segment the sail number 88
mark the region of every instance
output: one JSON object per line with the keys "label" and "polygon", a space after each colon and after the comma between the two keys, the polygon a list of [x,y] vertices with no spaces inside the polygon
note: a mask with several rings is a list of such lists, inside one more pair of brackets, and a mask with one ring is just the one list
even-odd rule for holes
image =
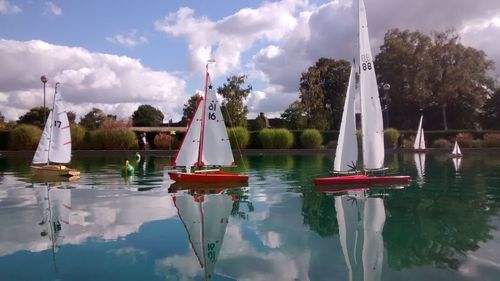
{"label": "sail number 88", "polygon": [[364,71],[367,70],[371,70],[372,68],[372,66],[371,62],[366,62],[368,63],[362,63],[362,68]]}

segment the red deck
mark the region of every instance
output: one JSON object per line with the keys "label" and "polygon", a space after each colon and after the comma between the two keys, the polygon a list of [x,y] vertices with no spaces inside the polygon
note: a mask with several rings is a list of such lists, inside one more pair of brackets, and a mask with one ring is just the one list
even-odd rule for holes
{"label": "red deck", "polygon": [[365,185],[376,184],[408,184],[411,180],[410,176],[378,176],[356,175],[351,176],[342,176],[334,177],[318,178],[314,179],[314,185],[356,185],[361,184]]}
{"label": "red deck", "polygon": [[237,182],[248,182],[248,175],[233,173],[222,171],[217,170],[217,171],[198,171],[194,173],[176,172],[170,172],[168,173],[171,179],[177,182],[192,183],[214,183]]}

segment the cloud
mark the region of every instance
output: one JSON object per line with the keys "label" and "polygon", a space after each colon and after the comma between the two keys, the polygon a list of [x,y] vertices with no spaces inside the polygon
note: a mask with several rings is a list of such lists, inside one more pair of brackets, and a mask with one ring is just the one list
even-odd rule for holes
{"label": "cloud", "polygon": [[16,5],[10,4],[9,1],[5,0],[0,0],[0,14],[12,14],[19,13],[23,10]]}
{"label": "cloud", "polygon": [[0,70],[0,101],[0,110],[7,120],[15,120],[34,106],[41,106],[43,102],[43,89],[39,76],[46,75],[49,79],[47,86],[47,101],[51,101],[53,90],[53,86],[56,81],[61,83],[60,89],[69,109],[81,116],[87,113],[94,107],[101,108],[105,113],[117,115],[121,118],[128,118],[140,104],[149,104],[159,108],[167,118],[180,118],[181,114],[180,105],[189,97],[185,92],[185,82],[172,74],[162,71],[154,71],[142,65],[138,60],[127,57],[100,53],[94,53],[82,48],[75,48],[50,44],[39,40],[28,41],[0,40],[0,60],[3,66]]}
{"label": "cloud", "polygon": [[58,16],[62,15],[62,9],[56,5],[52,2],[48,1],[49,2],[45,2],[45,12],[53,15]]}
{"label": "cloud", "polygon": [[106,40],[112,43],[128,48],[132,48],[138,45],[147,43],[148,41],[147,37],[138,35],[137,30],[133,30],[124,34],[118,34],[112,37],[106,37]]}

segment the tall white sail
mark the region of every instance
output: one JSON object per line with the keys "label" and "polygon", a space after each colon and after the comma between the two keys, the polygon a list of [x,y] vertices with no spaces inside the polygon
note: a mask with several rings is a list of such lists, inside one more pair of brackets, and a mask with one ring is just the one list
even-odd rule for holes
{"label": "tall white sail", "polygon": [[358,155],[358,149],[356,133],[355,104],[355,96],[356,94],[354,65],[350,73],[349,82],[346,95],[339,134],[334,162],[334,171],[343,172],[353,171],[356,166]]}
{"label": "tall white sail", "polygon": [[66,112],[62,104],[62,99],[60,93],[57,92],[57,85],[54,100],[53,110],[49,114],[49,116],[46,122],[44,130],[33,159],[33,164],[39,164],[52,162],[57,163],[69,163],[71,160],[71,134],[70,127]]}
{"label": "tall white sail", "polygon": [[202,154],[201,159],[203,165],[214,166],[227,166],[234,165],[234,160],[229,139],[219,103],[217,99],[216,94],[212,86],[208,77],[209,84],[208,86],[205,107],[205,122],[203,132]]}
{"label": "tall white sail", "polygon": [[384,162],[384,137],[382,113],[372,55],[369,39],[368,27],[367,23],[365,7],[363,0],[359,0],[358,14],[359,16],[359,50],[360,86],[361,108],[361,119],[364,168],[368,170],[383,168]]}
{"label": "tall white sail", "polygon": [[414,149],[422,150],[427,148],[426,147],[424,136],[424,131],[422,127],[423,117],[423,115],[421,115],[417,132],[415,139],[414,145]]}
{"label": "tall white sail", "polygon": [[188,167],[197,165],[199,153],[200,142],[202,123],[203,109],[203,98],[199,102],[192,120],[191,121],[188,129],[178,153],[174,162],[174,166],[186,166]]}
{"label": "tall white sail", "polygon": [[454,147],[452,153],[452,155],[459,156],[463,155],[462,154],[459,146],[457,141],[455,141]]}

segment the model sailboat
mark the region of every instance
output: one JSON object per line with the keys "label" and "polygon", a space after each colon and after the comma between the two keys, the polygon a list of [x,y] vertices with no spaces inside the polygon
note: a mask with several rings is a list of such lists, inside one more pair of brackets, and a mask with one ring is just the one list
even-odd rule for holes
{"label": "model sailboat", "polygon": [[426,150],[426,146],[424,136],[424,131],[422,125],[423,119],[423,115],[421,115],[421,116],[417,132],[415,139],[414,146],[414,150],[417,151],[424,151]]}
{"label": "model sailboat", "polygon": [[454,147],[450,155],[450,157],[455,158],[461,158],[462,156],[462,154],[459,146],[457,141],[455,141]]}
{"label": "model sailboat", "polygon": [[410,176],[369,176],[365,174],[369,172],[384,170],[384,157],[385,155],[383,121],[378,89],[369,39],[365,7],[363,0],[358,0],[359,33],[359,65],[354,65],[352,69],[358,69],[359,85],[355,84],[356,82],[354,70],[351,70],[348,89],[344,106],[344,109],[334,164],[334,168],[335,172],[347,172],[355,170],[358,157],[357,152],[357,141],[355,135],[355,121],[356,95],[359,95],[362,136],[362,149],[363,167],[364,175],[343,176],[314,179],[315,185],[354,184],[402,183],[409,182]]}
{"label": "model sailboat", "polygon": [[81,173],[75,169],[71,169],[63,165],[71,161],[71,151],[72,147],[70,126],[67,115],[62,103],[62,99],[60,93],[58,93],[58,83],[56,83],[54,96],[53,109],[49,114],[40,140],[32,162],[31,169],[34,175],[78,177]]}
{"label": "model sailboat", "polygon": [[[248,175],[227,172],[217,169],[199,169],[199,168],[227,166],[234,166],[235,164],[227,132],[220,107],[214,90],[211,84],[207,63],[206,67],[205,88],[205,95],[200,101],[194,114],[180,148],[174,161],[174,166],[181,167],[185,167],[186,172],[173,171],[169,173],[170,178],[177,182],[191,182],[206,183],[229,182],[248,182]],[[193,171],[190,170],[194,167]]]}

